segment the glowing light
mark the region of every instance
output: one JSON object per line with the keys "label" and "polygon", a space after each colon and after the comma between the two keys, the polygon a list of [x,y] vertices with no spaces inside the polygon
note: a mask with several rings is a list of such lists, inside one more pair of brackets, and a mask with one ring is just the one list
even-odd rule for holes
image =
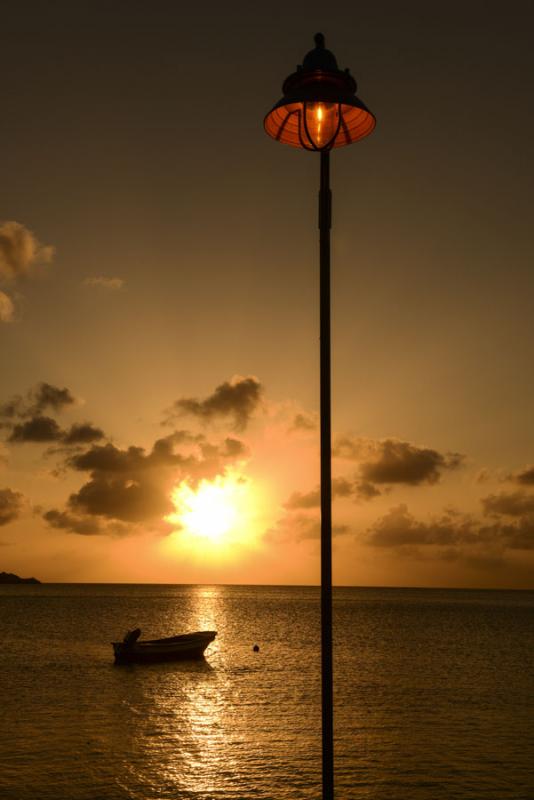
{"label": "glowing light", "polygon": [[225,543],[245,532],[252,516],[251,488],[249,480],[239,473],[229,471],[223,475],[219,475],[210,481],[202,479],[195,488],[186,481],[182,481],[173,491],[171,497],[176,510],[165,519],[194,537],[199,537],[215,545]]}
{"label": "glowing light", "polygon": [[305,108],[306,122],[304,136],[313,144],[319,148],[327,144],[335,138],[338,127],[339,117],[338,106],[332,103],[317,102],[306,104]]}

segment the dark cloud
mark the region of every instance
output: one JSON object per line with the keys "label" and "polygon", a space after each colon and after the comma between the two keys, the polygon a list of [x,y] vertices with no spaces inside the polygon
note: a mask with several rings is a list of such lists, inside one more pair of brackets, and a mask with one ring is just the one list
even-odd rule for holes
{"label": "dark cloud", "polygon": [[[284,504],[284,508],[289,510],[302,509],[306,509],[320,507],[321,502],[320,493],[320,488],[318,487],[308,493],[294,492]],[[343,497],[350,497],[354,489],[354,485],[349,481],[341,477],[332,479],[332,498]]]}
{"label": "dark cloud", "polygon": [[[321,523],[318,515],[309,515],[301,513],[290,513],[278,520],[275,526],[265,532],[264,537],[265,541],[274,544],[281,544],[292,541],[298,543],[309,540],[316,540],[320,539],[321,531]],[[332,530],[332,536],[340,536],[349,533],[349,527],[345,525],[333,525]]]}
{"label": "dark cloud", "polygon": [[485,514],[490,515],[502,515],[516,517],[520,517],[526,514],[534,513],[534,495],[528,493],[522,490],[514,492],[502,492],[498,494],[493,494],[481,500]]}
{"label": "dark cloud", "polygon": [[365,455],[373,451],[374,441],[362,437],[342,436],[338,436],[333,445],[332,452],[333,457],[351,460],[360,460]]}
{"label": "dark cloud", "polygon": [[84,517],[86,518],[77,517],[66,512],[61,512],[55,509],[52,509],[43,514],[43,519],[53,528],[66,530],[83,535],[97,535],[101,533],[101,525],[98,518]]}
{"label": "dark cloud", "polygon": [[[129,524],[146,523],[155,524],[175,509],[170,497],[173,487],[185,478],[193,485],[202,478],[211,478],[218,474],[222,474],[229,463],[244,456],[248,449],[240,440],[228,437],[218,444],[208,442],[203,434],[192,434],[186,431],[177,431],[156,441],[150,451],[134,446],[122,449],[110,443],[100,445],[94,444],[86,451],[69,455],[64,464],[73,471],[90,473],[89,480],[76,492],[69,497],[66,512],[65,525],[70,530],[77,532],[72,519],[82,520],[85,530],[87,517],[96,517],[102,520],[113,520]],[[100,526],[96,532],[108,533],[107,528]]]}
{"label": "dark cloud", "polygon": [[64,387],[62,389],[42,381],[30,395],[34,401],[28,413],[35,414],[40,413],[47,409],[51,409],[56,413],[60,411],[65,407],[75,403],[75,399],[68,388]]}
{"label": "dark cloud", "polygon": [[107,477],[98,476],[82,486],[80,490],[69,497],[68,504],[69,508],[75,511],[94,516],[101,516],[128,522],[140,522],[159,518],[171,512],[174,507],[164,487],[155,482],[145,480],[139,481],[130,478],[118,477]]}
{"label": "dark cloud", "polygon": [[521,518],[516,525],[508,524],[499,524],[493,527],[498,530],[501,537],[508,548],[518,550],[534,550],[534,516],[531,515]]}
{"label": "dark cloud", "polygon": [[409,443],[390,439],[381,442],[381,450],[377,459],[361,464],[360,471],[363,479],[372,483],[403,483],[411,485],[418,485],[422,483],[434,484],[440,480],[440,470],[457,468],[462,463],[462,457],[458,454],[450,454],[444,455],[432,449],[426,448],[420,448]]}
{"label": "dark cloud", "polygon": [[85,516],[79,516],[66,512],[62,512],[56,509],[52,509],[43,514],[43,519],[53,528],[67,531],[81,535],[87,536],[102,535],[113,535],[118,536],[125,535],[131,531],[130,526],[117,522],[111,522],[97,517]]}
{"label": "dark cloud", "polygon": [[[511,550],[534,550],[534,515],[525,515],[511,525],[500,521],[487,525],[469,515],[448,510],[440,517],[433,518],[428,521],[420,521],[410,514],[406,505],[401,504],[376,521],[367,531],[366,543],[373,546],[388,548],[415,548],[433,546],[441,549],[440,558],[446,550],[442,548],[461,548],[464,555],[469,553],[471,548],[482,548],[483,553],[492,552],[492,558],[498,551]],[[477,550],[476,557],[481,555]]]}
{"label": "dark cloud", "polygon": [[88,444],[103,439],[105,435],[103,431],[89,423],[83,423],[81,424],[73,424],[69,430],[65,431],[62,437],[62,440],[65,445],[71,445]]}
{"label": "dark cloud", "polygon": [[450,515],[446,514],[430,523],[418,521],[410,514],[405,503],[391,509],[387,514],[376,521],[369,531],[368,543],[379,547],[396,547],[406,545],[452,545],[467,541],[473,543],[476,539],[472,521],[469,517],[459,521]]}
{"label": "dark cloud", "polygon": [[457,453],[442,454],[433,449],[417,446],[405,441],[394,439],[376,440],[348,437],[341,437],[336,440],[332,453],[336,457],[360,462],[360,474],[363,481],[372,484],[398,484],[419,485],[424,483],[433,484],[439,481],[442,470],[459,468],[463,460],[463,456]]}
{"label": "dark cloud", "polygon": [[332,497],[349,497],[354,491],[354,484],[346,479],[342,477],[332,479]]}
{"label": "dark cloud", "polygon": [[0,406],[0,417],[8,419],[25,419],[31,417],[40,416],[48,409],[58,414],[64,407],[75,404],[75,399],[68,388],[60,388],[46,382],[42,382],[27,392],[26,396],[17,395]]}
{"label": "dark cloud", "polygon": [[236,430],[244,430],[250,418],[260,403],[263,391],[261,383],[254,377],[237,377],[230,381],[225,382],[218,386],[212,394],[203,400],[192,398],[183,398],[175,402],[172,412],[180,414],[189,414],[207,422],[218,417],[233,417]]}
{"label": "dark cloud", "polygon": [[[37,416],[13,426],[8,441],[19,444],[29,442],[42,443],[59,442],[67,448],[80,445],[89,444],[104,438],[104,432],[89,423],[74,424],[64,432],[53,418],[45,416]],[[63,448],[48,451],[48,453],[62,452]]]}
{"label": "dark cloud", "polygon": [[23,402],[23,398],[17,395],[9,400],[0,405],[0,417],[7,419],[11,419],[19,415],[19,410],[21,407]]}
{"label": "dark cloud", "polygon": [[4,525],[14,520],[19,517],[24,506],[24,497],[20,492],[14,491],[9,488],[0,489],[0,525]]}
{"label": "dark cloud", "polygon": [[292,424],[289,429],[290,432],[301,431],[311,431],[317,429],[317,422],[316,417],[310,414],[299,413],[295,415],[295,416]]}
{"label": "dark cloud", "polygon": [[315,508],[320,507],[320,489],[316,487],[316,489],[306,493],[302,493],[297,491],[292,493],[288,499],[284,504],[284,508],[289,510],[300,509]]}
{"label": "dark cloud", "polygon": [[534,485],[534,466],[529,466],[522,471],[514,475],[514,479],[517,483],[525,485]]}
{"label": "dark cloud", "polygon": [[221,447],[219,447],[219,454],[226,459],[231,459],[242,458],[248,455],[250,449],[241,441],[231,437],[227,437],[224,441]]}
{"label": "dark cloud", "polygon": [[13,221],[6,221],[0,225],[0,277],[12,280],[29,274],[33,268],[50,263],[54,254],[54,248],[49,246],[43,246],[36,238],[33,233],[20,223]]}
{"label": "dark cloud", "polygon": [[68,501],[69,512],[74,512],[79,516],[97,516],[131,523],[149,520],[169,513],[173,510],[169,497],[172,480],[169,468],[174,468],[175,474],[186,461],[181,455],[174,453],[174,442],[176,438],[172,435],[156,442],[151,452],[147,454],[144,448],[132,446],[126,449],[121,449],[109,443],[104,445],[94,445],[84,453],[77,453],[68,457],[66,463],[70,468],[80,472],[90,472],[90,479],[75,493],[71,494]]}
{"label": "dark cloud", "polygon": [[369,501],[376,497],[381,495],[382,493],[375,485],[367,481],[359,481],[355,486],[355,495],[357,499],[365,501]]}
{"label": "dark cloud", "polygon": [[63,434],[57,422],[50,417],[40,416],[36,416],[23,423],[15,425],[7,441],[15,443],[32,442],[56,442],[62,439]]}
{"label": "dark cloud", "polygon": [[81,454],[75,454],[67,459],[67,464],[75,470],[80,471],[91,471],[114,472],[138,470],[144,462],[146,458],[144,449],[139,447],[131,447],[126,450],[121,450],[111,443],[103,445],[96,445]]}

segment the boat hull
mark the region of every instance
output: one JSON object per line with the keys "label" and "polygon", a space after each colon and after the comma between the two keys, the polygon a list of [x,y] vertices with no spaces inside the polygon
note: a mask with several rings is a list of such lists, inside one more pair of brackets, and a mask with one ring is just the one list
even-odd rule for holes
{"label": "boat hull", "polygon": [[119,664],[132,663],[154,663],[171,661],[190,660],[203,658],[206,649],[216,636],[216,631],[204,631],[156,640],[139,641],[129,644],[122,642],[112,642],[115,658],[115,663]]}

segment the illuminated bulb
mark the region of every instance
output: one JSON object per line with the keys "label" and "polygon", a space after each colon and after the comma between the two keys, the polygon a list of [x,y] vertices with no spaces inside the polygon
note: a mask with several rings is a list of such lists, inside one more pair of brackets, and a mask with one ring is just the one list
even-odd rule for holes
{"label": "illuminated bulb", "polygon": [[338,127],[338,104],[317,102],[317,103],[305,103],[305,120],[304,141],[308,140],[313,147],[320,149],[328,145],[335,137]]}

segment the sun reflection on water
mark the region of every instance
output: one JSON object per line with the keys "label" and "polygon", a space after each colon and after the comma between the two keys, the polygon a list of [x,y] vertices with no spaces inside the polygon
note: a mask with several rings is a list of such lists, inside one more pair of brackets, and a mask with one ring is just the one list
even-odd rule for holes
{"label": "sun reflection on water", "polygon": [[[172,790],[176,797],[213,796],[232,781],[240,769],[235,760],[235,735],[231,732],[234,724],[232,709],[228,707],[227,699],[231,691],[230,674],[223,669],[215,669],[211,663],[217,663],[218,639],[210,645],[204,660],[146,667],[143,671],[132,672],[136,692],[130,691],[129,714],[135,714],[135,724],[130,731],[132,757],[127,769],[128,777],[122,788],[128,790],[129,796],[143,798],[148,787],[153,792],[156,786],[163,795]],[[176,609],[175,621],[167,617],[166,624],[177,630],[217,630],[223,611],[221,604],[225,588],[212,586],[191,587],[185,621],[183,607]]]}

